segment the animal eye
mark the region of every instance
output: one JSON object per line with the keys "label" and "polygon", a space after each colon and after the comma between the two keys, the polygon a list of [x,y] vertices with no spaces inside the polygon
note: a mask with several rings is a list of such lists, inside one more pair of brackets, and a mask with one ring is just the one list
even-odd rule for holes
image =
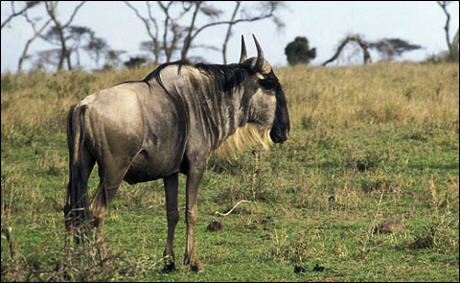
{"label": "animal eye", "polygon": [[278,79],[273,72],[273,70],[272,70],[266,75],[264,75],[263,79],[259,79],[259,84],[265,89],[269,90],[275,88],[279,83]]}
{"label": "animal eye", "polygon": [[273,89],[275,86],[276,88],[276,86],[278,82],[274,80],[270,79],[264,79],[262,80],[263,79],[259,80],[259,84],[265,89],[270,90],[268,89]]}

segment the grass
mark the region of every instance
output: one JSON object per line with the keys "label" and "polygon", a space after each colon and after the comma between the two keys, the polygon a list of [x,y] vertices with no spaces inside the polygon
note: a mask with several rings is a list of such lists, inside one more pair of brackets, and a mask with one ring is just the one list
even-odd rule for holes
{"label": "grass", "polygon": [[[291,119],[291,133],[287,143],[256,154],[244,153],[232,165],[212,156],[200,187],[198,208],[199,216],[196,230],[198,254],[206,271],[197,275],[181,265],[185,246],[184,198],[184,176],[180,178],[179,196],[181,219],[176,230],[175,250],[180,269],[172,273],[162,273],[161,259],[166,240],[165,202],[162,181],[157,181],[130,186],[124,183],[110,208],[106,223],[106,233],[111,263],[102,266],[97,254],[97,245],[74,250],[71,271],[63,272],[67,258],[64,248],[63,204],[68,177],[65,116],[69,106],[94,91],[123,81],[143,78],[152,68],[95,73],[65,72],[52,75],[39,72],[19,75],[4,74],[1,78],[1,212],[2,242],[1,259],[2,281],[97,281],[445,281],[459,281],[459,64],[380,63],[369,66],[332,68],[299,66],[275,70],[286,92]],[[405,228],[386,234],[377,232],[374,227],[388,219],[401,221]],[[226,217],[215,216],[216,211],[226,213],[241,199],[252,201],[240,205]],[[206,229],[211,220],[221,221],[224,229],[213,232]],[[95,169],[90,179],[90,193],[94,192],[98,179]]]}

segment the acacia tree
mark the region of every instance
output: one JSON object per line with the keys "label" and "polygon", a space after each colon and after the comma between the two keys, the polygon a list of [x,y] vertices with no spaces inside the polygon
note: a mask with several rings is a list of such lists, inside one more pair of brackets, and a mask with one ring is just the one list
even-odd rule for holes
{"label": "acacia tree", "polygon": [[83,48],[87,53],[89,57],[93,60],[97,68],[101,67],[100,66],[100,61],[102,56],[111,51],[109,46],[107,42],[103,38],[97,37],[93,33],[87,43],[83,47]]}
{"label": "acacia tree", "polygon": [[110,69],[114,67],[118,67],[121,63],[121,61],[120,56],[125,53],[127,52],[123,50],[117,50],[109,49],[104,53],[105,65],[102,67],[105,69]]}
{"label": "acacia tree", "polygon": [[363,63],[368,64],[372,63],[372,59],[370,54],[369,49],[374,49],[381,54],[387,60],[392,60],[396,56],[401,56],[405,52],[422,48],[420,45],[412,44],[404,40],[397,38],[383,39],[373,42],[369,42],[365,40],[359,35],[354,34],[346,37],[342,40],[333,56],[322,64],[324,66],[333,61],[337,59],[343,50],[345,46],[351,42],[357,43],[363,52]]}
{"label": "acacia tree", "polygon": [[404,40],[397,38],[392,38],[386,39],[387,38],[376,41],[369,43],[369,48],[375,49],[382,55],[384,59],[389,61],[393,60],[393,58],[397,56],[401,56],[405,52],[419,49],[422,47],[416,44],[412,44]]}
{"label": "acacia tree", "polygon": [[72,70],[71,57],[71,52],[67,45],[68,33],[70,29],[70,26],[76,15],[79,9],[84,5],[86,1],[82,1],[76,6],[68,20],[63,24],[61,20],[58,19],[57,15],[57,11],[58,1],[44,1],[46,10],[54,25],[53,24],[52,30],[48,32],[48,36],[40,37],[46,41],[51,42],[55,41],[59,42],[60,50],[59,61],[57,65],[57,72],[63,69],[64,60],[66,61],[68,70]]}
{"label": "acacia tree", "polygon": [[[70,25],[66,33],[66,44],[69,55],[75,54],[76,60],[76,66],[81,67],[80,61],[81,55],[81,51],[84,51],[95,64],[96,68],[100,68],[101,59],[105,59],[106,67],[113,64],[118,65],[119,57],[123,52],[112,50],[107,42],[103,38],[97,37],[94,31],[89,27],[74,25]],[[60,45],[59,35],[56,29],[53,27],[44,36],[48,42],[53,44],[59,47]],[[56,48],[49,51],[59,54],[53,57],[55,57],[59,58],[61,53],[61,48]],[[41,65],[46,64],[53,64],[53,60],[43,61]],[[49,59],[52,57],[46,53]],[[39,53],[43,55],[45,53]],[[59,60],[56,65],[59,63]]]}

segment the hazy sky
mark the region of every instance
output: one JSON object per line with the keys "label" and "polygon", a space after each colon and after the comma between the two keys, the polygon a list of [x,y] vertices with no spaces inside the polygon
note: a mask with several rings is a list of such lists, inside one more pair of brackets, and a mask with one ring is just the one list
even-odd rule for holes
{"label": "hazy sky", "polygon": [[[285,24],[284,29],[278,31],[273,23],[268,20],[251,23],[244,23],[236,25],[233,30],[233,35],[228,45],[228,62],[236,62],[239,58],[241,33],[246,36],[249,56],[255,55],[255,48],[250,37],[251,33],[256,34],[264,50],[266,57],[274,66],[285,66],[287,62],[284,52],[285,46],[297,36],[304,36],[308,38],[311,47],[317,47],[317,57],[310,63],[317,66],[332,56],[338,43],[346,34],[357,33],[369,41],[385,38],[399,37],[415,44],[421,45],[423,49],[406,53],[400,60],[422,60],[428,56],[447,49],[443,28],[446,18],[442,10],[434,1],[398,2],[383,1],[361,2],[285,2],[286,8],[281,10],[279,15]],[[103,2],[95,1],[86,3],[77,14],[73,24],[88,26],[94,30],[98,36],[106,39],[112,49],[128,51],[123,59],[143,53],[139,48],[139,42],[149,40],[143,24],[123,2]],[[15,73],[18,60],[26,41],[32,33],[29,25],[20,18],[12,20],[10,26],[1,30],[1,72],[10,71]],[[195,43],[215,46],[221,48],[226,27],[212,27],[199,34]],[[210,63],[222,63],[222,56],[220,51],[197,49],[189,54],[204,57]],[[451,16],[451,38],[457,30],[459,23],[459,4],[457,0],[448,6]],[[58,5],[60,19],[66,20],[76,3],[63,2]],[[212,4],[226,12],[221,19],[228,19],[235,4],[231,2],[216,2]],[[36,40],[31,47],[31,53],[49,48],[42,40]],[[10,12],[9,3],[2,1],[1,19],[2,23]],[[37,8],[33,16],[43,15],[43,7]],[[132,3],[140,9],[144,9],[145,2]],[[85,66],[95,67],[83,58],[81,63]],[[362,60],[360,55],[355,59]]]}

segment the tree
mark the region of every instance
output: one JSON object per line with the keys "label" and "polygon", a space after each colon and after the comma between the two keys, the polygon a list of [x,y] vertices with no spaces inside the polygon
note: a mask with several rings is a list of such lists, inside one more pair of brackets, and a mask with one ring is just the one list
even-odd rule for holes
{"label": "tree", "polygon": [[[279,18],[274,13],[278,8],[282,6],[282,3],[278,1],[261,1],[257,9],[242,9],[243,15],[241,18],[235,20],[232,15],[233,20],[227,21],[214,21],[196,28],[196,19],[200,12],[206,16],[216,20],[222,13],[222,11],[208,4],[207,1],[193,1],[194,7],[192,19],[190,23],[187,27],[187,35],[184,41],[181,57],[183,61],[186,57],[192,42],[203,30],[213,26],[222,25],[229,25],[227,32],[229,35],[224,42],[223,50],[225,49],[230,35],[232,26],[240,22],[252,22],[268,18],[272,18],[279,28],[284,25]],[[253,10],[261,11],[260,14],[253,14]],[[234,11],[240,8],[238,4]],[[223,61],[226,62],[226,57]],[[227,55],[223,54],[224,57]]]}
{"label": "tree", "polygon": [[392,60],[396,56],[401,56],[405,52],[420,49],[421,47],[420,45],[412,44],[403,39],[395,38],[384,39],[378,40],[374,42],[369,42],[365,40],[358,34],[354,34],[346,37],[342,40],[333,56],[322,64],[324,66],[338,58],[340,54],[343,50],[345,46],[351,42],[357,43],[363,52],[363,63],[368,64],[372,63],[372,59],[370,54],[369,49],[374,49],[382,55],[385,60]]}
{"label": "tree", "polygon": [[346,37],[342,40],[337,49],[334,55],[329,59],[322,63],[323,67],[324,66],[333,61],[337,59],[344,48],[349,42],[355,42],[359,45],[363,52],[363,60],[364,64],[370,64],[372,61],[370,54],[368,50],[368,42],[362,39],[360,35],[354,34],[355,35],[350,35]]}
{"label": "tree", "polygon": [[[211,1],[156,1],[157,10],[162,12],[162,17],[153,18],[152,12],[155,8],[151,1],[146,1],[146,8],[144,14],[137,8],[128,1],[123,2],[128,6],[143,23],[150,40],[141,42],[140,49],[147,51],[153,55],[154,63],[159,61],[160,56],[164,55],[166,62],[170,62],[177,51],[181,52],[181,59],[186,59],[190,49],[197,48],[211,48],[208,46],[194,44],[195,38],[204,30],[217,25],[229,25],[222,48],[224,63],[226,63],[226,49],[227,43],[231,36],[231,29],[235,24],[243,22],[251,22],[271,18],[279,28],[284,25],[275,14],[282,3],[278,1],[262,1],[258,3],[256,7],[244,7],[243,2],[236,1],[236,5],[230,20],[219,20],[223,13],[223,11],[214,6]],[[206,24],[198,25],[201,22],[202,18],[206,18],[210,21]],[[237,17],[239,11],[241,16]]]}
{"label": "tree", "polygon": [[[1,25],[1,29],[8,27],[11,21],[15,18],[20,16],[24,18],[26,22],[30,25],[33,31],[33,35],[27,40],[20,57],[18,61],[18,72],[22,72],[23,62],[24,64],[25,60],[30,58],[28,53],[29,49],[32,44],[43,32],[48,26],[51,22],[51,18],[46,21],[41,21],[41,18],[31,18],[28,13],[32,8],[40,6],[41,1],[26,1],[18,3],[20,1],[10,1],[11,14],[7,18]],[[23,5],[18,11],[17,9],[17,5]]]}
{"label": "tree", "polygon": [[50,31],[48,32],[48,36],[41,37],[46,41],[51,42],[55,41],[59,42],[60,50],[59,61],[57,65],[57,70],[59,71],[63,69],[64,60],[66,61],[68,70],[72,70],[71,59],[71,52],[67,45],[67,40],[68,38],[67,33],[72,22],[79,9],[85,4],[85,1],[79,3],[75,8],[68,20],[68,21],[63,24],[57,17],[57,11],[58,1],[44,1],[46,10],[54,25]]}
{"label": "tree", "polygon": [[[157,10],[162,11],[164,17],[164,21],[158,20],[152,15],[152,5],[149,1],[145,1],[147,9],[147,16],[141,14],[140,11],[127,1],[123,2],[128,6],[143,23],[145,27],[150,40],[141,42],[139,49],[149,51],[153,56],[153,63],[158,64],[161,55],[164,54],[166,62],[170,62],[171,59],[174,53],[179,50],[179,44],[185,35],[185,28],[178,24],[178,21],[190,11],[192,4],[186,5],[187,1],[156,1],[158,8]],[[179,12],[174,15],[172,11],[174,7],[178,7],[180,3],[181,5],[178,10]],[[163,25],[159,24],[163,21]],[[163,35],[159,35],[161,31]]]}
{"label": "tree", "polygon": [[108,49],[104,54],[105,59],[105,63],[103,67],[103,69],[110,69],[114,67],[118,67],[120,65],[121,61],[120,56],[126,51],[122,50],[116,50]]}
{"label": "tree", "polygon": [[404,52],[416,50],[421,48],[421,45],[412,44],[404,40],[397,38],[391,38],[389,39],[384,39],[374,42],[369,43],[369,48],[375,49],[380,53],[381,53],[385,60],[391,61],[396,56],[401,56]]}
{"label": "tree", "polygon": [[[276,14],[276,13],[281,7],[285,7],[283,3],[279,1],[262,1],[258,2],[258,6],[252,7],[242,8],[241,11],[242,17],[236,20],[236,15],[241,6],[242,1],[235,1],[236,3],[235,7],[229,22],[227,30],[222,49],[223,61],[224,64],[227,64],[226,52],[227,50],[227,44],[231,36],[231,31],[234,25],[241,22],[252,22],[266,19],[270,19],[274,22],[278,29],[284,27],[284,24]],[[258,11],[258,14],[251,13],[248,11],[254,11]]]}
{"label": "tree", "polygon": [[[160,1],[157,2],[165,15],[163,30],[163,50],[165,54],[167,64],[170,61],[174,52],[178,50],[178,44],[180,40],[184,38],[186,30],[177,22],[190,11],[192,5],[187,6],[184,1],[182,4],[181,11],[177,17],[173,18],[171,15],[170,9],[175,1],[169,1],[166,6]],[[170,30],[172,34],[172,38],[168,41],[168,34]]]}
{"label": "tree", "polygon": [[54,48],[56,49],[51,49],[40,51],[37,52],[35,57],[33,58],[36,59],[32,61],[33,69],[42,69],[47,70],[48,68],[46,67],[50,66],[54,68],[58,65],[59,59],[60,54],[59,56],[60,49],[58,48]]}
{"label": "tree", "polygon": [[[79,26],[73,25],[74,26],[69,26],[67,40],[69,48],[68,52],[70,57],[72,53],[76,53],[77,65],[79,68],[81,66],[80,59],[80,49],[88,50],[87,48],[88,44],[90,47],[95,38],[94,31],[87,27],[83,26]],[[87,53],[92,54],[91,51]],[[89,49],[92,50],[94,49]],[[92,59],[91,55],[90,56]]]}
{"label": "tree", "polygon": [[103,38],[97,37],[93,35],[90,39],[88,43],[83,47],[86,52],[87,52],[89,57],[94,61],[97,68],[99,68],[99,63],[101,58],[105,53],[109,52],[110,48],[106,41]]}
{"label": "tree", "polygon": [[446,16],[446,22],[444,28],[447,46],[448,46],[448,51],[447,60],[450,61],[458,61],[459,59],[459,30],[457,27],[457,31],[452,41],[450,38],[450,21],[451,17],[448,11],[447,12],[447,7],[450,3],[452,1],[437,1],[437,4],[441,7],[443,11]]}
{"label": "tree", "polygon": [[316,48],[310,49],[308,41],[306,37],[296,37],[294,41],[290,42],[285,49],[285,54],[290,65],[303,64],[307,64],[316,57]]}
{"label": "tree", "polygon": [[[20,58],[18,62],[18,73],[22,72],[22,67],[25,60],[29,58],[28,51],[31,45],[43,32],[48,26],[51,22],[51,19],[49,19],[38,27],[37,26],[37,25],[40,20],[39,18],[37,19],[31,19],[28,15],[28,9],[21,14],[25,19],[31,26],[34,32],[32,36],[27,40]],[[29,4],[29,8],[31,8],[30,6]]]}
{"label": "tree", "polygon": [[137,57],[130,57],[130,59],[124,63],[125,66],[130,69],[139,68],[139,67],[147,62],[147,60],[145,57],[139,56],[135,56]]}
{"label": "tree", "polygon": [[[158,62],[160,53],[159,32],[158,24],[156,20],[152,15],[151,10],[151,4],[147,1],[145,2],[147,7],[148,14],[148,18],[142,16],[138,10],[127,1],[123,1],[130,9],[134,11],[137,17],[143,22],[149,36],[151,40],[150,42],[141,43],[141,46],[145,46],[147,50],[153,54],[155,64]],[[151,25],[153,25],[153,31],[151,26]]]}

